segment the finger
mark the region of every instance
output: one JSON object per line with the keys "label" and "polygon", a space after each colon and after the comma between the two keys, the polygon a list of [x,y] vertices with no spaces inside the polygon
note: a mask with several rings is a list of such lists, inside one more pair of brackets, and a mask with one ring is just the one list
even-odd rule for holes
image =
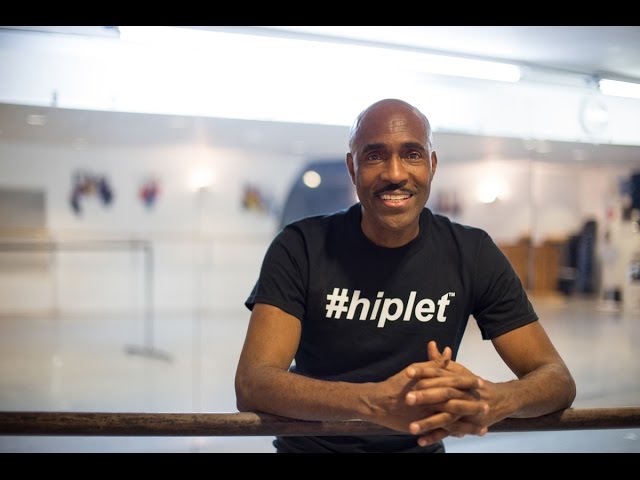
{"label": "finger", "polygon": [[482,413],[481,414],[473,415],[469,415],[461,416],[460,420],[469,423],[481,426],[486,425],[487,421],[487,419],[486,414]]}
{"label": "finger", "polygon": [[447,365],[447,370],[457,373],[464,374],[472,374],[472,372],[462,365],[461,364],[454,361],[450,361]]}
{"label": "finger", "polygon": [[443,351],[442,356],[450,360],[452,359],[452,350],[448,345]]}
{"label": "finger", "polygon": [[[456,433],[450,432],[444,429],[437,429],[429,432],[429,433],[418,438],[418,444],[423,447],[439,441],[449,436],[458,438],[462,438],[466,435],[463,433]],[[483,436],[489,431],[486,426],[478,433],[474,433],[474,435]],[[458,422],[454,423],[457,424]]]}
{"label": "finger", "polygon": [[461,437],[468,434],[471,435],[484,436],[488,431],[488,427],[485,425],[479,425],[466,421],[466,418],[461,418],[461,419],[446,426],[445,429],[453,436],[459,436]]}
{"label": "finger", "polygon": [[473,412],[485,414],[489,411],[489,407],[486,403],[474,401],[472,402],[465,400],[450,400],[443,403],[433,405],[433,408],[438,412],[426,418],[412,422],[409,426],[409,431],[415,435],[424,432],[428,432],[437,428],[443,428],[464,416],[471,415],[464,412]]}
{"label": "finger", "polygon": [[435,408],[440,411],[449,413],[460,416],[486,415],[489,411],[489,405],[483,402],[475,400],[453,399],[447,401]]}
{"label": "finger", "polygon": [[467,391],[449,387],[437,388],[438,387],[421,390],[415,390],[408,393],[405,398],[407,405],[416,405],[437,404],[454,399],[474,401],[478,401],[472,394]]}
{"label": "finger", "polygon": [[444,429],[451,433],[462,434],[469,434],[481,436],[485,435],[488,431],[487,425],[479,425],[471,423],[460,417],[447,412],[440,412],[427,418],[412,422],[409,426],[409,432],[415,435],[422,433],[432,433],[433,430]]}
{"label": "finger", "polygon": [[467,390],[461,390],[457,388],[447,387],[435,387],[423,390],[414,390],[408,393],[405,398],[407,405],[429,405],[442,403],[451,400],[466,400],[475,402],[479,401]]}
{"label": "finger", "polygon": [[448,363],[447,368],[447,370],[453,372],[460,374],[461,374],[476,375],[468,369],[463,365],[459,363],[452,360]]}
{"label": "finger", "polygon": [[459,419],[458,417],[446,412],[440,412],[423,419],[412,422],[409,426],[409,432],[417,436],[417,434],[430,432],[434,430],[443,428]]}
{"label": "finger", "polygon": [[427,378],[445,376],[452,376],[457,374],[454,372],[448,371],[443,368],[438,368],[434,362],[423,362],[421,363],[417,363],[407,367],[406,371],[407,375],[411,378],[421,378],[425,377]]}
{"label": "finger", "polygon": [[429,360],[434,362],[440,367],[445,368],[451,360],[452,352],[450,348],[446,347],[442,353],[439,350],[435,341],[429,341],[427,347],[427,352]]}
{"label": "finger", "polygon": [[437,346],[436,342],[432,340],[428,342],[427,347],[427,351],[429,360],[434,361],[438,360],[442,355]]}
{"label": "finger", "polygon": [[451,375],[447,376],[441,376],[429,378],[424,378],[418,381],[414,386],[414,390],[419,390],[440,387],[452,387],[460,389],[476,389],[481,388],[483,383],[481,378],[470,375]]}
{"label": "finger", "polygon": [[437,429],[430,432],[426,435],[420,437],[417,442],[421,447],[425,447],[434,443],[440,441],[450,435],[450,433],[443,429]]}

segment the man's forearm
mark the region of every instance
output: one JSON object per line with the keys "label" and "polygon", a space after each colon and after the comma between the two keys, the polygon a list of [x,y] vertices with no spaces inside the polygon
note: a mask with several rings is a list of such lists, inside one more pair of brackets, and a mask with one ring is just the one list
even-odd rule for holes
{"label": "man's forearm", "polygon": [[540,367],[518,380],[493,384],[497,400],[492,406],[493,414],[500,419],[508,417],[536,417],[569,407],[575,398],[575,384],[570,374],[564,365],[551,364]]}
{"label": "man's forearm", "polygon": [[238,410],[243,411],[258,411],[305,420],[345,420],[358,418],[365,419],[369,418],[373,411],[371,400],[374,384],[368,382],[363,384],[317,380],[283,370],[276,367],[261,367],[248,376],[239,378],[236,383]]}

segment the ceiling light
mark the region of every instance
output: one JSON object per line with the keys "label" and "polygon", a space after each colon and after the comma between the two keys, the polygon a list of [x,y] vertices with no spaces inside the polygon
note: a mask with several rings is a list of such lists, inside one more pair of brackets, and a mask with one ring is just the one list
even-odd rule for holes
{"label": "ceiling light", "polygon": [[509,82],[516,82],[520,80],[521,74],[520,68],[515,65],[498,62],[437,55],[420,53],[416,53],[416,62],[421,60],[419,69],[430,73],[471,78]]}
{"label": "ceiling light", "polygon": [[609,113],[606,105],[601,98],[595,97],[588,97],[582,104],[580,108],[580,119],[583,130],[589,135],[600,136],[606,132],[609,122]]}
{"label": "ceiling light", "polygon": [[192,169],[189,173],[188,181],[188,185],[190,190],[195,192],[204,190],[211,186],[213,182],[213,176],[212,172],[209,168],[204,166],[200,166]]}
{"label": "ceiling light", "polygon": [[138,26],[119,26],[121,40],[135,43],[159,46],[174,49],[182,48],[187,51],[208,51],[217,53],[224,52],[237,56],[235,61],[248,62],[250,55],[261,57],[267,49],[282,58],[293,62],[293,68],[298,68],[297,60],[311,58],[319,71],[323,71],[329,65],[345,65],[354,68],[354,64],[360,64],[365,68],[369,68],[373,65],[383,65],[394,72],[400,69],[443,75],[512,82],[517,82],[521,75],[520,68],[513,64],[441,55],[409,50],[317,41],[222,32],[206,30],[174,27]]}
{"label": "ceiling light", "polygon": [[307,187],[312,188],[316,188],[320,185],[321,181],[321,177],[316,171],[311,170],[304,172],[303,178],[303,182]]}
{"label": "ceiling light", "polygon": [[640,83],[635,83],[619,81],[607,79],[600,79],[599,84],[600,90],[603,94],[607,95],[640,99]]}
{"label": "ceiling light", "polygon": [[490,204],[495,202],[500,199],[504,198],[506,191],[505,183],[501,179],[494,177],[489,177],[484,179],[478,184],[476,194],[478,200],[482,203]]}

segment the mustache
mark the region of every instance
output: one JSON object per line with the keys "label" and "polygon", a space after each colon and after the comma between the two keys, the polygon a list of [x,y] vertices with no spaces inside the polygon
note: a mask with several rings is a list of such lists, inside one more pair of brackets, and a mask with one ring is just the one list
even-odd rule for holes
{"label": "mustache", "polygon": [[374,192],[375,195],[379,195],[387,193],[399,193],[413,195],[416,193],[412,190],[404,187],[400,184],[387,184]]}

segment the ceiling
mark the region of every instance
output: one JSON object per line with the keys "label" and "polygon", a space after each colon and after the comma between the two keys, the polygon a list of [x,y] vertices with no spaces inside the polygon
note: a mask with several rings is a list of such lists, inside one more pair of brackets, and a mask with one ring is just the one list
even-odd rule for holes
{"label": "ceiling", "polygon": [[[582,74],[597,78],[606,77],[640,82],[640,26],[634,26],[207,26],[203,27],[184,27],[233,32],[274,35],[340,42],[353,42],[363,44],[417,49],[425,51],[513,62],[525,66]],[[118,28],[114,26],[19,26],[2,28],[17,29],[57,34],[64,34],[118,37]]]}
{"label": "ceiling", "polygon": [[[521,65],[598,77],[603,76],[640,81],[640,27],[628,26],[374,26],[255,26],[251,27],[210,26],[206,27],[184,27],[255,34],[392,46],[515,62]],[[347,132],[346,127],[310,125],[194,117],[183,117],[113,112],[101,112],[0,104],[0,140],[60,142],[84,148],[93,144],[139,144],[165,142],[203,142],[220,147],[265,150],[276,153],[310,155],[316,157],[343,158]],[[511,138],[487,137],[438,132],[434,135],[441,160],[458,161],[487,158],[534,158],[556,162],[575,161],[637,165],[640,161],[640,147],[632,147],[564,142],[534,142]],[[118,28],[101,26],[32,26],[26,27],[0,27],[41,32],[52,35],[60,34],[119,37]],[[25,120],[31,114],[47,115],[47,123],[43,126],[29,126]]]}

